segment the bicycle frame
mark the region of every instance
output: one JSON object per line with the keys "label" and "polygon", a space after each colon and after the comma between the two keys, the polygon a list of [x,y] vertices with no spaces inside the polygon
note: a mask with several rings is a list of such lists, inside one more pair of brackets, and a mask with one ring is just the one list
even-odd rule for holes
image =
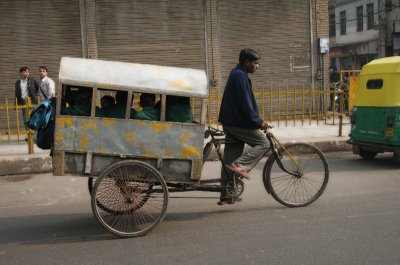
{"label": "bicycle frame", "polygon": [[[272,132],[268,131],[268,129],[273,129],[270,127],[264,131],[268,140],[270,144],[269,148],[263,156],[271,150],[275,154],[278,159],[277,161],[280,168],[285,172],[293,176],[298,177],[302,176],[301,168],[297,161],[293,158],[289,152],[287,152],[283,144],[274,136]],[[205,138],[211,137],[211,141],[207,143],[206,147],[204,149],[204,154],[207,156],[203,156],[203,163],[207,160],[209,152],[210,152],[209,148],[213,146],[215,147],[220,161],[223,167],[226,174],[228,175],[228,171],[225,166],[226,165],[223,160],[222,155],[220,151],[220,146],[223,144],[227,144],[231,143],[226,141],[224,132],[209,126],[205,133]],[[281,149],[285,151],[297,170],[297,172],[291,172],[285,168],[281,161]]]}
{"label": "bicycle frame", "polygon": [[[285,172],[291,175],[299,178],[301,177],[303,173],[301,169],[301,167],[298,163],[286,149],[282,143],[270,132],[269,131],[265,131],[267,139],[269,140],[270,144],[270,148],[276,156],[278,158],[277,162],[280,168]],[[281,158],[282,157],[280,149],[284,150],[290,159],[293,164],[294,164],[299,173],[293,172],[288,171],[284,166],[282,163]]]}

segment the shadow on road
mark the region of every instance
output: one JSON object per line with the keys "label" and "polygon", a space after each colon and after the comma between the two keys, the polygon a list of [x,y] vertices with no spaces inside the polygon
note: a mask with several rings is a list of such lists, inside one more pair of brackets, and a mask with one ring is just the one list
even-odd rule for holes
{"label": "shadow on road", "polygon": [[[361,172],[374,170],[372,171],[383,171],[387,170],[400,169],[400,163],[393,161],[392,156],[384,155],[379,155],[373,159],[363,159],[355,155],[353,156],[346,156],[340,159],[328,159],[329,167],[331,172],[346,171],[354,171]],[[344,159],[348,163],[342,163]]]}
{"label": "shadow on road", "polygon": [[0,218],[1,229],[0,245],[5,244],[33,245],[44,244],[55,244],[73,242],[98,241],[98,240],[115,239],[115,237],[105,231],[97,222],[93,215],[87,214],[59,214],[56,215],[19,216],[6,218]]}
{"label": "shadow on road", "polygon": [[[48,215],[26,216],[20,216],[4,218],[0,218],[1,227],[0,230],[1,234],[0,245],[7,244],[30,245],[63,244],[67,243],[99,241],[121,239],[105,231],[93,216],[89,214],[64,214]],[[233,206],[229,206],[219,209],[214,208],[206,211],[201,211],[178,213],[167,213],[163,221],[160,225],[164,222],[177,222],[197,220],[214,216],[216,214],[246,213],[275,210],[277,208],[281,210],[290,209],[285,207],[267,207],[240,208]]]}

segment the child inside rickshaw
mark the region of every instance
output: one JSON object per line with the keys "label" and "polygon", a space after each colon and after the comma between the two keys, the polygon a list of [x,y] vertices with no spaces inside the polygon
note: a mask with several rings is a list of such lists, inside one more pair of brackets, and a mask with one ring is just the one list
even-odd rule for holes
{"label": "child inside rickshaw", "polygon": [[107,117],[107,112],[108,114],[109,110],[113,108],[115,104],[115,100],[113,96],[108,95],[104,95],[106,96],[101,97],[100,104],[101,102],[101,107],[96,106],[96,117]]}
{"label": "child inside rickshaw", "polygon": [[126,108],[126,104],[127,100],[128,92],[124,91],[118,91],[116,94],[115,98],[116,104],[112,105],[111,105],[106,109],[105,114],[107,117],[114,118],[119,118],[123,119],[125,116]]}
{"label": "child inside rickshaw", "polygon": [[82,116],[90,116],[91,108],[91,103],[92,91],[88,89],[84,88],[80,88],[76,89],[67,88],[65,98],[63,98],[61,108],[61,114],[67,115]]}
{"label": "child inside rickshaw", "polygon": [[140,101],[139,104],[142,108],[141,112],[137,112],[132,116],[134,119],[147,120],[159,120],[160,118],[160,109],[156,108],[155,105],[155,95],[153,94],[146,93],[142,93],[140,97]]}
{"label": "child inside rickshaw", "polygon": [[186,97],[176,96],[167,96],[166,103],[166,120],[168,121],[183,122],[194,122],[194,120],[190,105],[190,98]]}

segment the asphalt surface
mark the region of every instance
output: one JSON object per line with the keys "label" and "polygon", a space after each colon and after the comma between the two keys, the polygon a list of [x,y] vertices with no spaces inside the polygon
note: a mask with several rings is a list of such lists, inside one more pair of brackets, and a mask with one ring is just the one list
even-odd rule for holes
{"label": "asphalt surface", "polygon": [[[282,120],[279,124],[273,123],[275,127],[272,131],[277,138],[283,143],[300,142],[310,143],[317,147],[323,152],[330,152],[347,151],[351,150],[351,146],[345,142],[349,139],[350,125],[348,117],[345,117],[342,128],[342,136],[339,136],[339,123],[337,120],[334,124],[331,120],[329,124],[325,124],[324,120],[314,121],[304,120],[303,122],[299,121],[288,121],[287,124]],[[4,137],[0,143],[0,176],[52,172],[52,163],[49,150],[42,150],[35,146],[33,155],[28,153],[28,144],[24,141],[17,142],[13,139],[10,144]]]}
{"label": "asphalt surface", "polygon": [[[329,162],[330,174],[327,188],[319,199],[307,207],[289,208],[278,203],[265,190],[261,176],[266,159],[262,160],[250,173],[250,180],[245,180],[245,189],[241,197],[244,201],[232,205],[218,206],[219,194],[204,191],[170,192],[167,213],[163,221],[152,231],[143,237],[125,239],[114,236],[102,228],[92,213],[87,185],[87,178],[74,176],[53,177],[50,173],[0,177],[0,193],[2,197],[0,204],[0,264],[23,265],[114,265],[134,264],[193,265],[241,265],[245,264],[320,265],[389,265],[400,264],[400,239],[399,226],[400,214],[399,171],[400,165],[392,160],[390,154],[379,154],[374,160],[365,160],[349,152],[330,152],[325,154]],[[213,161],[205,164],[202,178],[213,178],[220,170],[220,162]]]}

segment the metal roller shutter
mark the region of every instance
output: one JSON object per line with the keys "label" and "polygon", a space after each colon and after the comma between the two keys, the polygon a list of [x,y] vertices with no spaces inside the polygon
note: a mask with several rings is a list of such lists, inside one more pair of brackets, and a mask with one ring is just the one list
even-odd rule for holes
{"label": "metal roller shutter", "polygon": [[182,67],[205,69],[206,65],[205,46],[205,35],[204,8],[203,1],[179,0],[180,1],[160,0],[149,1],[141,0],[126,1],[96,0],[96,29],[98,53],[98,58],[101,59]]}
{"label": "metal roller shutter", "polygon": [[[15,82],[19,77],[19,68],[24,65],[30,67],[30,77],[38,78],[38,67],[45,64],[49,70],[49,77],[57,81],[60,58],[64,56],[82,57],[81,44],[81,34],[79,10],[79,0],[59,0],[45,1],[33,0],[29,1],[19,0],[1,0],[0,5],[0,89],[3,98],[13,99],[15,91],[14,86]],[[4,127],[4,115],[0,116],[0,127]],[[0,104],[4,105],[4,99]]]}
{"label": "metal roller shutter", "polygon": [[262,59],[260,62],[260,68],[256,75],[252,76],[253,86],[258,87],[261,85],[278,84],[296,82],[310,83],[311,74],[310,47],[309,1],[289,0],[282,1],[272,0],[220,0],[218,3],[218,8],[220,32],[220,50],[222,65],[225,66],[221,69],[222,77],[222,84],[224,85],[231,69],[235,66],[238,60],[240,50],[247,47],[252,48],[260,52]]}
{"label": "metal roller shutter", "polygon": [[[300,87],[304,84],[309,85],[311,81],[311,66],[310,43],[309,5],[308,1],[290,0],[281,1],[275,0],[219,0],[218,5],[218,13],[220,36],[221,80],[222,87],[224,87],[230,70],[237,64],[240,50],[248,47],[256,50],[261,54],[260,67],[256,74],[251,76],[253,87],[256,92],[261,92],[263,87],[268,89],[272,86],[274,91],[284,88],[288,85],[291,89],[296,86]],[[271,105],[274,113],[285,113],[286,109],[285,99],[275,96],[271,99],[265,98],[265,115],[269,114]],[[294,102],[289,102],[289,108],[293,111]],[[259,104],[261,104],[260,94],[256,97]],[[301,106],[301,100],[296,100],[297,106]],[[305,103],[309,105],[310,100]]]}

